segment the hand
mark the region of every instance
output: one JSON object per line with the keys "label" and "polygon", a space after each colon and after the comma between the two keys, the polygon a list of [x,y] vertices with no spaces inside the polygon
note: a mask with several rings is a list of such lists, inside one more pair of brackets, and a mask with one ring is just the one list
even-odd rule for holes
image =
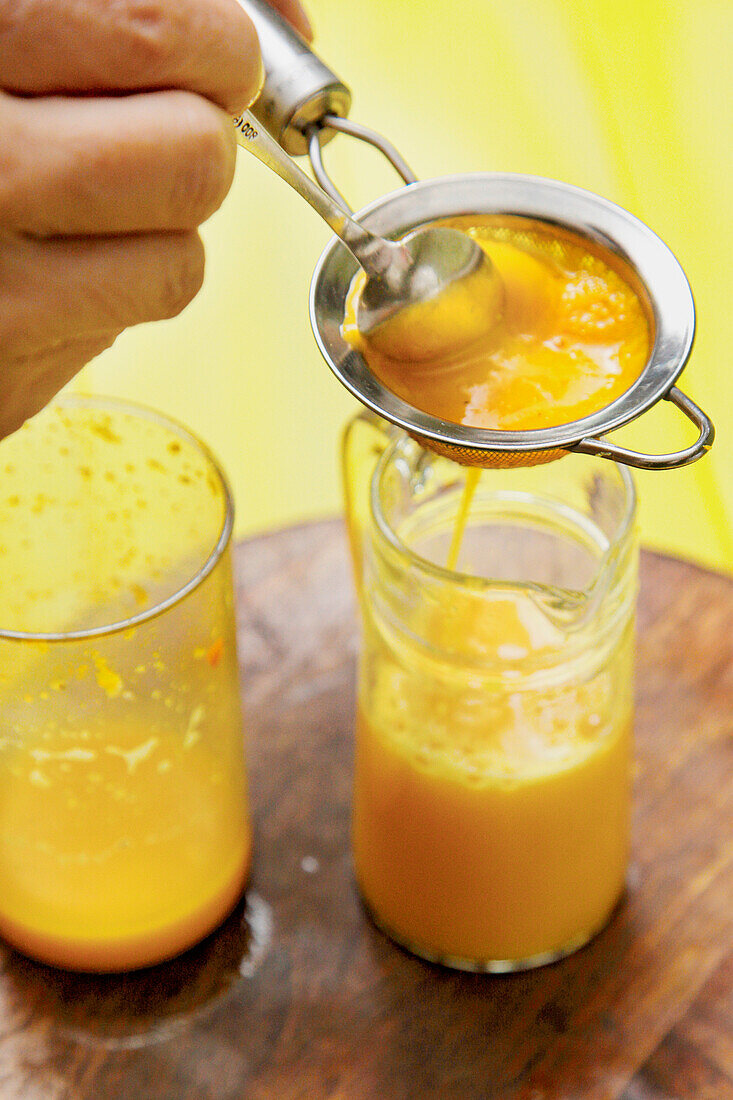
{"label": "hand", "polygon": [[[254,100],[261,81],[261,63],[255,29],[235,0],[0,0],[0,439],[42,408],[87,361],[112,344],[126,326],[176,315],[196,295],[203,278],[204,255],[197,227],[219,207],[232,182],[236,150],[231,116]],[[296,0],[277,0],[276,6],[309,38],[310,28]]]}

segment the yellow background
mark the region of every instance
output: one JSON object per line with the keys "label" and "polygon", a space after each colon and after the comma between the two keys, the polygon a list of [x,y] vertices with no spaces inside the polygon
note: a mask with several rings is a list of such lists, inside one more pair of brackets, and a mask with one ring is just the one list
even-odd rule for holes
{"label": "yellow background", "polygon": [[[719,435],[715,448],[704,460],[682,471],[639,474],[642,535],[647,544],[721,568],[733,568],[731,436],[733,425],[731,176],[730,0],[399,0],[309,0],[318,50],[354,91],[352,115],[390,135],[421,178],[460,171],[517,171],[559,178],[607,195],[647,222],[676,252],[692,283],[698,307],[698,340],[681,385],[713,418]],[[204,229],[208,257],[205,287],[197,300],[179,319],[130,331],[81,375],[82,389],[127,396],[159,407],[193,427],[218,452],[234,484],[240,534],[336,512],[340,506],[336,456],[338,431],[354,404],[329,373],[311,338],[306,310],[309,275],[330,233],[297,196],[253,159],[240,152],[237,179],[225,205]],[[341,190],[357,208],[399,182],[375,152],[340,136],[324,153]],[[681,416],[668,406],[646,416],[619,437],[648,450],[674,450],[692,438]]]}

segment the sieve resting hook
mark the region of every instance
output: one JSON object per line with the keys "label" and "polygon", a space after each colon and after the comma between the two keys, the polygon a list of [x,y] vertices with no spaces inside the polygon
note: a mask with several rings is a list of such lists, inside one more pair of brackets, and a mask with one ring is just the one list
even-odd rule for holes
{"label": "sieve resting hook", "polygon": [[310,126],[306,131],[309,158],[314,175],[320,187],[335,201],[351,214],[352,209],[337,188],[327,172],[323,159],[320,132],[326,128],[348,135],[373,146],[381,152],[406,184],[417,183],[417,177],[393,143],[376,131],[366,126],[335,115],[326,115],[319,123]]}

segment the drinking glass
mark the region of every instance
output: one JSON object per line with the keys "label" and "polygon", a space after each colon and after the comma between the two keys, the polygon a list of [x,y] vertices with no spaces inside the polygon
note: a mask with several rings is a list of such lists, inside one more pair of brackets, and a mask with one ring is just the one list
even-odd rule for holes
{"label": "drinking glass", "polygon": [[143,967],[181,952],[216,927],[240,896],[248,874],[251,846],[237,665],[230,544],[234,508],[225,478],[210,452],[187,430],[153,411],[108,399],[70,398],[56,403],[0,444],[0,812],[0,933],[18,949],[44,962],[75,969],[104,971]]}

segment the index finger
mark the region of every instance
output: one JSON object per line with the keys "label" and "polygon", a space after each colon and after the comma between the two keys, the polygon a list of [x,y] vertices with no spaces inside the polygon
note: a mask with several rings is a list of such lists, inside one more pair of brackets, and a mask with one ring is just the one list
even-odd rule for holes
{"label": "index finger", "polygon": [[31,0],[0,0],[0,88],[17,93],[33,95],[139,91],[178,88],[198,93],[234,113],[251,103],[261,82],[261,63],[256,30],[236,0]]}

